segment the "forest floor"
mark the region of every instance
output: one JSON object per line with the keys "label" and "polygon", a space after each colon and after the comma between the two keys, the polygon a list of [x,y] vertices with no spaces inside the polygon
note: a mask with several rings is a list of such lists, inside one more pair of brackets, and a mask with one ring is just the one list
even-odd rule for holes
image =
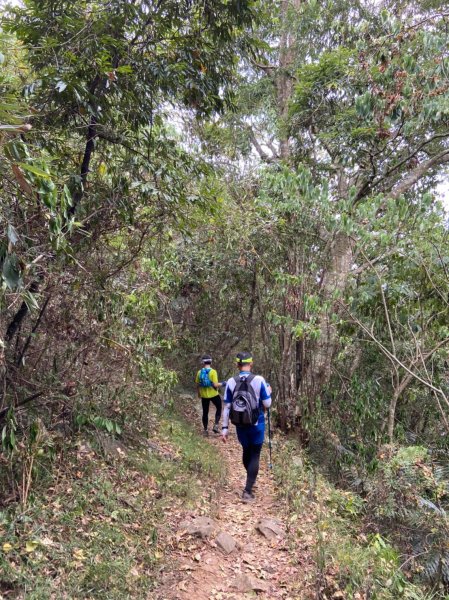
{"label": "forest floor", "polygon": [[[39,466],[46,478],[35,483],[32,496],[26,508],[15,502],[0,510],[0,600],[120,600],[127,598],[146,600],[231,600],[251,598],[289,600],[333,599],[346,597],[338,594],[317,595],[317,511],[309,480],[303,476],[304,466],[296,461],[298,454],[286,455],[284,440],[275,438],[273,470],[269,471],[267,443],[263,449],[255,502],[242,504],[241,497],[246,475],[241,460],[241,448],[233,431],[225,445],[217,434],[202,438],[197,402],[180,397],[175,410],[159,410],[134,438],[129,435],[119,440],[103,432],[90,429],[80,430],[71,441],[59,449],[53,462]],[[193,532],[199,517],[209,525],[202,536]],[[263,533],[257,529],[262,519],[268,519]]]}
{"label": "forest floor", "polygon": [[[221,456],[227,474],[224,481],[219,482],[215,502],[209,503],[205,500],[211,496],[208,486],[204,487],[204,501],[198,509],[179,516],[180,522],[174,525],[173,534],[167,541],[166,552],[170,547],[169,560],[173,562],[155,596],[157,600],[234,600],[258,596],[262,599],[305,599],[314,597],[313,588],[315,566],[311,541],[313,537],[313,518],[302,522],[298,536],[298,527],[289,527],[288,515],[282,501],[277,498],[274,478],[268,464],[268,447],[263,450],[260,470],[255,489],[255,502],[248,504],[242,503],[241,496],[246,476],[241,461],[241,448],[233,432],[225,445],[219,435],[210,434],[209,442]],[[194,533],[195,525],[201,517],[210,517],[213,531],[203,537]],[[268,538],[256,528],[262,519],[268,519]],[[221,549],[220,544],[223,532],[231,537],[224,536],[226,550]],[[227,553],[234,543],[234,549]]]}

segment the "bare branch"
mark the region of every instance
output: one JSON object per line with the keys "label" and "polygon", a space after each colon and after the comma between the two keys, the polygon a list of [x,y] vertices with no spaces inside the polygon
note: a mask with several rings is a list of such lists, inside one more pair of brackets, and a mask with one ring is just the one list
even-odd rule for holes
{"label": "bare branch", "polygon": [[248,125],[247,129],[251,142],[262,160],[265,162],[272,162],[276,157],[271,156],[265,151],[260,143],[257,138],[252,127]]}
{"label": "bare branch", "polygon": [[[419,381],[427,387],[441,396],[445,397],[443,390],[434,386],[431,382],[427,381],[408,367],[395,355],[386,348],[377,338],[370,329],[367,328],[357,317],[353,315],[343,303],[340,300],[338,303],[354,322],[359,325],[364,332],[371,338],[385,355],[389,359],[396,362],[398,366],[402,368],[414,378]],[[449,343],[449,338],[443,339],[424,355],[425,361],[429,358],[443,346]],[[411,367],[413,367],[418,360],[419,362],[419,356],[418,359],[412,362]]]}
{"label": "bare branch", "polygon": [[[367,256],[361,248],[361,252],[365,259],[370,265],[374,272],[378,281],[383,305],[389,333],[392,350],[395,356],[396,354],[396,347],[392,328],[391,323],[389,312],[383,287],[383,282],[380,274],[375,266]],[[399,381],[399,376],[397,366],[393,361],[393,368],[395,373],[396,381]]]}
{"label": "bare branch", "polygon": [[449,150],[447,149],[428,160],[422,162],[416,166],[413,170],[409,172],[405,178],[396,185],[388,195],[391,199],[396,199],[400,196],[405,193],[416,183],[429,172],[429,170],[436,166],[449,162]]}
{"label": "bare branch", "polygon": [[274,74],[271,72],[278,68],[278,66],[259,63],[253,59],[251,59],[251,64],[255,67],[264,71],[270,78],[274,78]]}
{"label": "bare branch", "polygon": [[449,137],[449,130],[440,134],[436,134],[429,138],[425,140],[417,147],[415,149],[389,168],[386,172],[379,174],[378,178],[372,182],[372,187],[376,186],[396,171],[402,166],[408,162],[412,159],[428,145],[434,141],[440,139],[444,139]]}

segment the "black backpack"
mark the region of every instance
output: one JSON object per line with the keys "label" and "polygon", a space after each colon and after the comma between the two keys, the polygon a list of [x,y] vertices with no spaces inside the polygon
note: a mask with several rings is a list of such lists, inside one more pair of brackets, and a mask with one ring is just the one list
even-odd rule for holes
{"label": "black backpack", "polygon": [[235,377],[236,384],[233,395],[230,412],[230,417],[231,423],[237,426],[251,426],[257,424],[260,414],[259,401],[256,396],[256,393],[251,383],[256,375],[250,374],[245,378]]}

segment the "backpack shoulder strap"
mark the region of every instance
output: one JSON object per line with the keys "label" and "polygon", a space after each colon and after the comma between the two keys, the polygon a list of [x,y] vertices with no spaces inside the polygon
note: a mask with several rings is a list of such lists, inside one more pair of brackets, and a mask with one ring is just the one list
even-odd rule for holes
{"label": "backpack shoulder strap", "polygon": [[239,375],[233,378],[235,382],[235,386],[233,391],[233,395],[235,395],[239,390],[243,382],[244,383],[246,380],[246,378],[241,379]]}
{"label": "backpack shoulder strap", "polygon": [[[247,389],[252,380],[255,378],[255,374],[250,373],[249,375],[245,377],[235,376],[234,379],[236,381],[236,385],[233,392],[234,394],[238,391],[239,391],[242,384],[245,384]],[[252,387],[251,385],[251,389],[254,389]]]}
{"label": "backpack shoulder strap", "polygon": [[237,375],[234,377],[235,385],[233,392],[234,392],[239,388],[241,383],[242,383],[242,380],[240,379],[240,375]]}

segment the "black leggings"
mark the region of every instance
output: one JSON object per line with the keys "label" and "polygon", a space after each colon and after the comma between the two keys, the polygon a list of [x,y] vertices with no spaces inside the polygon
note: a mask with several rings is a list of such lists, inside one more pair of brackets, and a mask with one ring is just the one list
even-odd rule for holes
{"label": "black leggings", "polygon": [[202,406],[203,412],[202,421],[204,429],[207,429],[208,425],[208,421],[209,411],[210,402],[212,402],[216,409],[215,420],[215,424],[218,424],[220,420],[222,407],[221,398],[218,394],[211,398],[202,398]]}
{"label": "black leggings", "polygon": [[251,493],[258,474],[259,468],[260,455],[263,444],[252,444],[243,448],[243,463],[245,468],[247,472],[247,477],[245,489],[246,492]]}

